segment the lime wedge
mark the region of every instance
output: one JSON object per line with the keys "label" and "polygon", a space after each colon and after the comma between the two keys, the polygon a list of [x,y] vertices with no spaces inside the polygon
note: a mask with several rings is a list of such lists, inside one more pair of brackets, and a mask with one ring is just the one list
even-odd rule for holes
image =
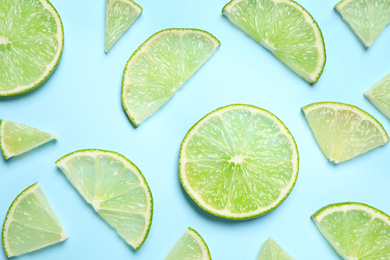
{"label": "lime wedge", "polygon": [[47,132],[28,126],[4,120],[0,120],[0,147],[4,157],[6,159],[22,154],[35,148],[52,140],[57,138],[56,136]]}
{"label": "lime wedge", "polygon": [[26,189],[18,195],[11,205],[7,213],[3,226],[2,234],[3,240],[3,247],[7,257],[17,256],[23,254],[43,248],[63,241],[67,238],[65,231],[56,215],[50,206],[45,195],[37,182]]}
{"label": "lime wedge", "polygon": [[23,94],[34,89],[43,83],[52,73],[59,62],[63,47],[63,31],[61,19],[56,11],[49,1],[45,0],[13,1],[15,0],[1,0],[0,6],[0,96],[11,96]]}
{"label": "lime wedge", "polygon": [[219,41],[213,36],[207,32],[194,29],[166,29],[153,35],[140,46],[133,54],[127,62],[124,72],[122,87],[122,102],[124,109],[132,122],[137,126],[154,113],[173,96],[192,75],[209,59],[220,46]]}
{"label": "lime wedge", "polygon": [[214,215],[230,219],[245,219],[259,216],[273,210],[284,201],[291,191],[296,181],[298,173],[298,151],[293,137],[287,128],[276,116],[265,110],[253,106],[237,104],[223,107],[211,112],[195,124],[187,133],[181,145],[179,163],[179,172],[182,185],[191,198],[204,210]]}
{"label": "lime wedge", "polygon": [[295,2],[290,0],[233,0],[225,5],[222,12],[230,21],[238,26],[298,74],[311,84],[316,83],[322,74],[325,65],[326,57],[324,41],[321,31],[316,22],[308,12],[301,6]]}
{"label": "lime wedge", "polygon": [[384,213],[370,206],[363,204],[362,203],[348,203],[332,204],[321,209],[311,217],[314,222],[320,231],[341,257],[346,260],[369,260],[390,259],[390,217]]}
{"label": "lime wedge", "polygon": [[171,250],[165,260],[211,260],[210,252],[207,245],[203,239],[196,231],[191,228],[188,228],[184,235],[180,238]]}
{"label": "lime wedge", "polygon": [[295,260],[285,251],[271,238],[270,238],[266,241],[265,241],[262,247],[261,251],[259,255],[258,260]]}
{"label": "lime wedge", "polygon": [[348,160],[375,148],[384,145],[389,142],[389,137],[381,124],[369,114],[357,107],[347,104],[332,102],[321,102],[312,104],[302,108],[311,129],[319,146],[324,154],[328,159],[336,164]]}
{"label": "lime wedge", "polygon": [[336,5],[335,8],[342,16],[345,21],[348,22],[353,30],[364,43],[366,47],[370,47],[378,37],[384,29],[390,22],[390,2],[387,0],[343,0]]}
{"label": "lime wedge", "polygon": [[370,101],[376,107],[389,118],[390,118],[390,74],[389,74],[382,79],[369,89],[364,94]]}
{"label": "lime wedge", "polygon": [[87,150],[81,150],[68,154],[56,161],[57,166],[63,171],[68,179],[84,198],[87,202],[91,204],[97,213],[111,225],[117,232],[122,237],[135,249],[139,249],[147,237],[151,225],[153,206],[152,196],[148,185],[144,177],[138,168],[129,160],[123,156],[115,152],[92,149]]}
{"label": "lime wedge", "polygon": [[128,30],[133,23],[135,22],[142,12],[142,8],[131,0],[106,0],[105,26],[105,52],[107,53],[112,47],[118,39],[122,36],[124,32]]}

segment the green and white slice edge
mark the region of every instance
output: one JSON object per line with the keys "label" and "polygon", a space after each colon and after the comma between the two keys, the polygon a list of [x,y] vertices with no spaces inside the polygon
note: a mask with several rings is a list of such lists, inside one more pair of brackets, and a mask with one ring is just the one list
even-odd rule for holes
{"label": "green and white slice edge", "polygon": [[211,260],[209,249],[207,245],[201,236],[192,228],[188,228],[184,235],[180,238],[171,250],[165,260]]}
{"label": "green and white slice edge", "polygon": [[302,109],[305,115],[309,125],[320,148],[326,157],[331,161],[337,164],[353,158],[368,151],[383,145],[389,142],[389,138],[384,128],[376,119],[366,112],[355,106],[347,104],[334,102],[319,102],[307,106]]}
{"label": "green and white slice edge", "polygon": [[283,62],[310,84],[316,83],[322,74],[326,60],[326,54],[324,41],[321,30],[316,22],[313,18],[304,8],[294,1],[288,0],[232,0],[224,7],[222,12],[230,21],[238,26],[264,47],[270,51]]}
{"label": "green and white slice edge", "polygon": [[325,207],[316,212],[311,218],[314,222],[320,231],[341,257],[346,260],[362,260],[385,259],[390,259],[390,217],[382,211],[362,203],[349,202],[345,203],[333,204]]}
{"label": "green and white slice edge", "polygon": [[52,209],[46,197],[38,183],[35,183],[27,188],[17,196],[11,205],[8,211],[3,225],[2,234],[2,241],[4,250],[7,257],[16,256],[30,252],[64,241],[68,237],[65,231],[55,213]]}
{"label": "green and white slice edge", "polygon": [[369,99],[372,104],[376,107],[389,118],[390,118],[390,74],[388,74],[388,75],[374,85],[363,94]]}
{"label": "green and white slice edge", "polygon": [[64,36],[62,23],[59,15],[50,2],[46,0],[36,0],[24,1],[2,0],[0,5],[3,15],[0,15],[0,96],[9,96],[20,95],[32,90],[39,86],[46,81],[57,65],[60,59],[62,53],[64,41]]}
{"label": "green and white slice edge", "polygon": [[133,23],[135,22],[142,12],[142,8],[137,4],[131,0],[106,0],[105,26],[105,52],[107,53],[121,36],[122,36],[124,32],[128,30]]}
{"label": "green and white slice edge", "polygon": [[0,147],[3,155],[6,160],[14,156],[20,155],[46,143],[57,138],[56,136],[50,133],[28,126],[4,120],[0,120]]}
{"label": "green and white slice edge", "polygon": [[214,53],[220,47],[220,42],[208,32],[196,29],[187,29],[173,28],[157,32],[148,39],[135,51],[126,64],[123,75],[122,88],[122,102],[125,112],[136,127],[153,114],[175,94],[183,85]]}
{"label": "green and white slice edge", "polygon": [[275,242],[272,238],[268,238],[264,243],[262,247],[261,251],[258,257],[258,260],[294,260],[286,251]]}
{"label": "green and white slice edge", "polygon": [[390,23],[390,2],[387,0],[343,0],[336,5],[335,8],[342,16],[345,21],[348,22],[352,29],[365,45],[366,47],[370,47],[376,40],[382,32],[386,26]]}
{"label": "green and white slice edge", "polygon": [[92,205],[95,211],[113,227],[121,237],[136,250],[140,248],[148,236],[152,221],[153,209],[153,199],[148,185],[140,170],[129,160],[122,155],[116,152],[94,149],[88,149],[86,150],[79,150],[64,156],[56,161],[57,166],[63,171],[67,178],[83,197],[86,201]]}

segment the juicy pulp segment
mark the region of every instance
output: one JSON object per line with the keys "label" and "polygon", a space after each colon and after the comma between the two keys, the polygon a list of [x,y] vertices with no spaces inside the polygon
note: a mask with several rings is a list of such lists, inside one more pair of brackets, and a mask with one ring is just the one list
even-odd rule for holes
{"label": "juicy pulp segment", "polygon": [[258,260],[294,260],[290,255],[271,238],[268,238],[268,240],[264,242],[260,253],[258,257]]}
{"label": "juicy pulp segment", "polygon": [[369,89],[364,94],[370,101],[373,104],[383,113],[389,118],[390,118],[390,74],[389,74],[382,79]]}

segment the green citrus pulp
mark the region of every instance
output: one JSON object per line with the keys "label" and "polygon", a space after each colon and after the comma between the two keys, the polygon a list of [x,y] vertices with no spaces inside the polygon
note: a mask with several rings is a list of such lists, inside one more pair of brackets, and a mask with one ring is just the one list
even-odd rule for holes
{"label": "green citrus pulp", "polygon": [[390,74],[389,74],[382,79],[363,94],[370,100],[370,102],[374,105],[383,113],[389,118],[390,118]]}
{"label": "green citrus pulp", "polygon": [[285,251],[271,238],[270,238],[266,241],[265,241],[263,245],[260,253],[258,257],[258,260],[295,260]]}

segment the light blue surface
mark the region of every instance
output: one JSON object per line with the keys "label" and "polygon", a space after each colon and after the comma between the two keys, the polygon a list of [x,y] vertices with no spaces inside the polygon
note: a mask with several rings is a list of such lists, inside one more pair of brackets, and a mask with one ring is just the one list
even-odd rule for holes
{"label": "light blue surface", "polygon": [[[65,242],[14,259],[62,260],[77,259],[163,259],[188,227],[192,227],[202,235],[209,246],[213,260],[256,260],[262,243],[270,236],[296,259],[326,260],[339,258],[313,224],[309,217],[317,210],[330,203],[349,201],[363,202],[389,213],[390,145],[382,147],[339,165],[330,164],[320,151],[300,109],[307,104],[320,101],[336,101],[353,104],[370,113],[382,123],[386,130],[390,132],[390,121],[363,97],[364,91],[390,72],[390,27],[386,29],[370,49],[365,49],[350,28],[333,9],[338,0],[324,1],[301,0],[297,1],[309,11],[319,24],[325,38],[327,54],[327,63],[323,74],[318,83],[311,87],[270,53],[232,24],[220,13],[226,1],[206,0],[173,1],[141,0],[137,1],[143,8],[144,12],[126,34],[116,43],[108,54],[104,54],[104,0],[51,0],[63,20],[65,35],[64,53],[58,68],[44,85],[30,94],[11,99],[0,100],[0,118],[33,126],[56,134],[60,139],[26,154],[6,161],[0,158],[0,218],[4,218],[11,202],[26,187],[38,181],[70,237]],[[234,103],[247,103],[269,110],[283,121],[295,137],[300,155],[300,171],[295,188],[282,205],[268,215],[248,221],[230,221],[212,216],[200,209],[183,191],[178,178],[178,155],[181,142],[189,128],[207,113],[219,107]],[[215,54],[184,86],[167,104],[137,128],[133,127],[122,108],[120,98],[122,72],[126,62],[135,49],[154,32],[171,27],[189,27],[207,30],[221,40],[221,47]],[[152,226],[145,244],[136,253],[93,210],[82,198],[53,162],[69,152],[86,148],[97,148],[117,151],[133,161],[141,170],[149,183],[154,199],[154,213]],[[1,252],[0,259],[7,258]]]}

